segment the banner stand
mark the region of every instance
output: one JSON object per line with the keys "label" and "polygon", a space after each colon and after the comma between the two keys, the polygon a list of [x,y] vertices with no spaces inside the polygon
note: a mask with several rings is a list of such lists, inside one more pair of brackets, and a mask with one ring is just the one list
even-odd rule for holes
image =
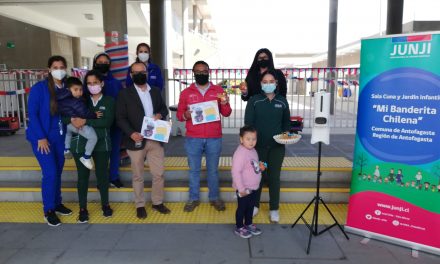
{"label": "banner stand", "polygon": [[391,237],[372,232],[351,227],[345,225],[344,230],[350,233],[362,236],[368,238],[378,240],[389,243],[409,248],[415,250],[421,251],[432,254],[436,255],[440,255],[440,249],[421,244],[416,243],[409,241]]}
{"label": "banner stand", "polygon": [[361,39],[360,80],[357,121],[349,203],[345,230],[370,238],[384,241],[417,250],[440,255],[440,96],[440,32],[413,33]]}

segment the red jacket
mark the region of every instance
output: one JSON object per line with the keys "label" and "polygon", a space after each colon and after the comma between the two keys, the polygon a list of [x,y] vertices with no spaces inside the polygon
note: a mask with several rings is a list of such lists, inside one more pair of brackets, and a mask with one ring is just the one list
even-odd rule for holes
{"label": "red jacket", "polygon": [[[209,88],[206,92],[204,97],[200,92],[194,83],[187,88],[182,91],[180,95],[177,112],[177,117],[179,121],[185,121],[183,117],[184,112],[189,109],[189,105],[202,102],[217,100],[219,94],[224,93],[223,88],[217,85],[214,85],[211,83]],[[214,122],[207,123],[203,124],[193,125],[191,119],[187,119],[186,122],[186,134],[188,137],[201,138],[218,138],[222,137],[222,131],[221,120]],[[232,110],[229,103],[223,105],[218,102],[219,110],[221,115],[227,117],[231,114]]]}

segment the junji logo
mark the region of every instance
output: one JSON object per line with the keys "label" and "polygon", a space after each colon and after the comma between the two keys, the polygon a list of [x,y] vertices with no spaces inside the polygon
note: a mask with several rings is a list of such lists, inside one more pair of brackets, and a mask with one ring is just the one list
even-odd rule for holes
{"label": "junji logo", "polygon": [[393,48],[392,52],[389,54],[391,58],[401,58],[424,57],[429,57],[431,52],[431,43],[432,35],[417,35],[415,36],[410,36],[396,37],[392,38]]}

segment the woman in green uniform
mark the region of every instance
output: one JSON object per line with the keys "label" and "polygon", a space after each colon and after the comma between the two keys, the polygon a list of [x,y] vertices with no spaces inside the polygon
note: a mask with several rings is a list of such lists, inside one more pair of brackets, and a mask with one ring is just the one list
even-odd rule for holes
{"label": "woman in green uniform", "polygon": [[[84,79],[85,87],[87,87],[86,96],[87,103],[91,111],[96,112],[98,111],[102,113],[102,117],[95,119],[82,119],[76,118],[76,122],[80,121],[83,124],[93,127],[97,135],[98,141],[92,153],[92,157],[95,164],[95,169],[97,181],[97,186],[100,193],[102,210],[104,217],[111,217],[113,212],[109,204],[109,180],[108,173],[109,159],[111,151],[111,146],[110,129],[113,123],[115,114],[114,101],[112,97],[103,95],[104,85],[104,79],[100,72],[91,69],[86,75]],[[87,199],[90,170],[84,166],[80,160],[85,151],[86,139],[79,135],[72,138],[71,149],[77,167],[78,175],[78,181],[77,185],[80,210],[78,220],[79,223],[87,223],[89,219],[87,207]]]}
{"label": "woman in green uniform", "polygon": [[254,216],[258,213],[262,187],[265,181],[267,182],[269,189],[270,214],[269,215],[271,222],[279,222],[280,175],[281,168],[285,154],[285,146],[274,141],[273,136],[289,130],[290,122],[290,112],[288,103],[285,97],[278,94],[276,74],[272,69],[262,74],[260,82],[261,82],[262,92],[251,97],[247,104],[245,112],[245,125],[249,125],[255,127],[257,131],[257,140],[256,149],[258,153],[260,161],[266,162],[268,166],[263,175],[259,190],[257,192],[257,202],[254,211]]}

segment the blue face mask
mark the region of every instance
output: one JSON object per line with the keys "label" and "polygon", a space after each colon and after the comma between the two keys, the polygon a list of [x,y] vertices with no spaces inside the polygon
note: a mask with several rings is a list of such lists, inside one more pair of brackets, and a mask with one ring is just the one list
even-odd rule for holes
{"label": "blue face mask", "polygon": [[273,93],[274,92],[276,88],[276,84],[274,83],[269,83],[265,84],[261,84],[262,89],[266,94],[271,93]]}

